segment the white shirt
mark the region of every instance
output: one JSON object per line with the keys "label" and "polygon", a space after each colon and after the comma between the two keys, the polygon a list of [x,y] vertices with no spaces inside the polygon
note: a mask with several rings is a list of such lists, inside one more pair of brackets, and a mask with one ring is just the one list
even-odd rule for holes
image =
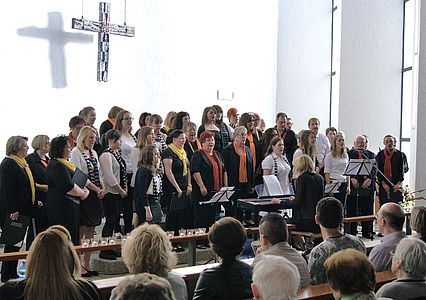
{"label": "white shirt", "polygon": [[316,141],[317,157],[319,164],[322,164],[325,157],[330,151],[330,143],[328,139],[324,134],[320,133],[318,133],[316,137]]}
{"label": "white shirt", "polygon": [[131,173],[135,170],[134,169],[133,163],[131,159],[131,155],[132,149],[136,146],[136,142],[134,140],[132,136],[126,136],[123,134],[121,138],[122,142],[121,147],[121,155],[124,160],[126,164],[126,173]]}
{"label": "white shirt", "polygon": [[112,186],[118,185],[120,182],[120,165],[112,154],[108,152],[101,153],[99,160],[100,166],[100,172],[101,178],[105,188],[105,193],[119,194]]}
{"label": "white shirt", "polygon": [[[284,195],[291,194],[290,187],[289,176],[290,170],[290,166],[286,159],[284,155],[280,157],[273,152],[265,158],[262,163],[262,169],[267,169],[271,170],[271,175],[277,174],[277,177]],[[275,166],[274,159],[276,163],[276,170]]]}
{"label": "white shirt", "polygon": [[343,175],[349,160],[347,153],[343,158],[337,157],[333,157],[332,153],[330,151],[326,156],[324,160],[324,173],[329,173],[332,180],[346,181],[346,177],[347,176]]}
{"label": "white shirt", "polygon": [[[293,155],[293,158],[292,165],[295,166],[295,163],[296,159],[303,155],[303,150],[301,148],[297,148],[299,149],[296,149]],[[293,168],[293,179],[297,179],[299,175],[295,168]]]}

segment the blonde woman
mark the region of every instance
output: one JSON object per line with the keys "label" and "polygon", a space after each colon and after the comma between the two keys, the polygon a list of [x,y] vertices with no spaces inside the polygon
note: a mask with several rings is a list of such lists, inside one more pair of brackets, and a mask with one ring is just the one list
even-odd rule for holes
{"label": "blonde woman", "polygon": [[[99,169],[99,162],[97,153],[94,149],[97,133],[93,127],[89,126],[86,126],[81,129],[77,139],[77,146],[72,150],[70,160],[74,165],[88,175],[89,182],[88,188],[90,191],[89,197],[80,203],[80,239],[85,238],[92,238],[95,233],[95,227],[101,224],[101,220],[103,215],[103,208],[101,200],[104,196],[104,187],[101,181]],[[89,271],[90,252],[84,254],[84,263],[83,267],[86,272],[82,276],[96,276],[99,274],[94,271]]]}
{"label": "blonde woman", "polygon": [[167,135],[169,135],[169,134],[173,128],[174,121],[177,113],[174,111],[169,111],[166,116],[164,121],[163,128],[161,128],[161,132]]}
{"label": "blonde woman", "polygon": [[91,282],[78,278],[80,275],[80,266],[78,257],[70,238],[69,232],[63,226],[53,226],[48,229],[37,236],[30,248],[27,260],[25,279],[18,281],[9,281],[0,287],[0,299],[52,299],[73,300],[77,299],[86,300],[95,300],[100,299],[99,293],[97,287]]}
{"label": "blonde woman", "polygon": [[328,153],[324,159],[324,169],[325,181],[327,185],[333,182],[340,182],[340,186],[338,192],[333,195],[335,197],[340,200],[344,205],[346,196],[350,191],[350,176],[345,176],[344,173],[347,165],[349,161],[349,158],[345,144],[345,138],[343,132],[338,132],[333,139],[333,142],[331,148],[331,152]]}
{"label": "blonde woman", "polygon": [[[179,274],[171,271],[176,263],[176,256],[171,250],[171,244],[165,232],[157,225],[145,224],[138,227],[132,231],[127,241],[123,246],[122,250],[123,254],[123,259],[131,274],[148,273],[156,275],[165,278],[170,284],[176,300],[184,300],[188,299],[186,284]],[[110,300],[117,300],[117,293],[115,288],[112,292]]]}

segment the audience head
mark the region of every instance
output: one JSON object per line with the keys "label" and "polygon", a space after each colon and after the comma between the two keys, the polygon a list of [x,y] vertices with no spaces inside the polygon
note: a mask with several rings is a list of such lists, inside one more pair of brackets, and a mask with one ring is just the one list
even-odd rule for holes
{"label": "audience head", "polygon": [[45,153],[48,153],[50,148],[50,138],[46,135],[38,135],[33,138],[31,145],[34,150],[37,151],[41,150],[42,151]]}
{"label": "audience head", "polygon": [[255,300],[293,300],[297,299],[297,293],[300,282],[300,275],[298,269],[294,264],[284,257],[271,255],[267,257],[261,254],[262,258],[255,264],[253,272],[253,278],[252,289]]}
{"label": "audience head", "polygon": [[216,111],[214,107],[212,106],[208,106],[210,107],[205,107],[203,111],[202,118],[202,124],[207,124],[214,123],[215,121],[216,115]]}
{"label": "audience head", "polygon": [[410,225],[411,229],[417,232],[420,236],[425,237],[426,237],[426,207],[424,206],[420,206],[416,207],[413,207],[411,212],[411,216]]}
{"label": "audience head", "polygon": [[149,126],[149,118],[151,115],[152,114],[148,112],[144,112],[140,115],[139,120],[139,125],[140,127]]}
{"label": "audience head", "polygon": [[160,277],[153,274],[143,273],[132,276],[128,276],[117,285],[117,299],[120,300],[174,300],[176,299],[173,294],[170,283],[165,279]]}
{"label": "audience head", "polygon": [[237,257],[242,251],[246,241],[247,237],[246,232],[240,221],[231,217],[224,217],[213,224],[209,232],[208,238],[212,247],[213,251],[220,257],[225,260],[229,259],[233,259]]}
{"label": "audience head", "polygon": [[192,122],[189,122],[184,125],[182,131],[183,129],[183,133],[184,132],[187,139],[188,140],[192,142],[196,139],[196,128],[197,130],[196,124]]}
{"label": "audience head", "polygon": [[286,124],[287,114],[283,112],[278,112],[276,116],[276,126],[277,130],[282,131],[285,129]]}
{"label": "audience head", "polygon": [[377,214],[377,225],[379,232],[387,234],[398,231],[402,231],[403,225],[405,220],[405,216],[403,210],[398,204],[394,203],[387,203],[382,205]]}
{"label": "audience head", "polygon": [[392,265],[391,269],[393,273],[397,275],[397,279],[403,276],[407,276],[424,279],[426,276],[426,244],[422,240],[415,238],[405,238],[400,241],[395,250],[392,260]]}
{"label": "audience head", "polygon": [[238,111],[236,108],[229,108],[227,112],[227,117],[229,121],[229,123],[233,125],[237,125],[238,124],[238,120],[239,116]]}
{"label": "audience head", "polygon": [[315,172],[314,171],[314,165],[313,161],[309,155],[304,154],[297,158],[296,158],[294,166],[295,171],[299,173],[300,175],[306,172],[311,173]]}
{"label": "audience head", "polygon": [[237,144],[238,145],[244,145],[245,141],[247,137],[247,129],[243,126],[239,126],[235,128],[233,136],[233,142]]}
{"label": "audience head", "polygon": [[132,231],[127,241],[122,247],[123,255],[123,259],[130,272],[134,274],[146,272],[163,277],[167,277],[168,272],[175,266],[176,262],[175,254],[171,250],[172,248],[169,240],[165,232],[157,225],[149,224],[145,223]]}
{"label": "audience head", "polygon": [[114,125],[114,129],[116,129],[123,133],[126,132],[130,133],[132,130],[132,123],[133,119],[132,115],[129,111],[125,110],[122,110],[117,114],[116,119],[116,124]]}
{"label": "audience head", "polygon": [[357,150],[365,150],[366,148],[366,138],[362,135],[357,135],[354,142],[354,148]]}
{"label": "audience head", "polygon": [[175,117],[177,113],[174,111],[169,111],[166,116],[164,120],[164,127],[169,130],[173,128],[173,125]]}
{"label": "audience head", "polygon": [[317,224],[318,224],[322,227],[329,229],[334,229],[338,228],[342,224],[343,218],[343,206],[341,202],[337,199],[333,197],[325,197],[318,202],[316,206],[316,214],[315,219]]}
{"label": "audience head", "polygon": [[330,143],[330,145],[333,141],[334,136],[337,134],[337,129],[334,127],[330,127],[326,129],[326,135]]}
{"label": "audience head", "polygon": [[96,120],[96,112],[94,108],[90,106],[86,106],[88,107],[84,107],[79,113],[79,116],[83,118],[85,122],[85,125],[93,126]]}
{"label": "audience head", "polygon": [[70,156],[71,150],[70,145],[66,136],[64,135],[60,135],[52,139],[50,147],[49,156],[54,159],[63,158],[68,159]]}
{"label": "audience head", "polygon": [[8,140],[6,144],[6,155],[8,156],[12,155],[16,155],[22,158],[26,157],[28,151],[28,147],[27,143],[28,139],[27,137],[19,136],[13,136],[8,139]]}
{"label": "audience head", "polygon": [[216,111],[216,122],[217,124],[221,124],[223,121],[223,111],[221,107],[222,106],[217,105],[213,105],[213,107]]}
{"label": "audience head", "polygon": [[113,106],[108,113],[108,118],[114,120],[115,120],[118,113],[119,112],[124,109],[122,108],[117,106]]}
{"label": "audience head", "polygon": [[272,153],[273,152],[278,155],[282,155],[284,152],[284,143],[282,139],[280,137],[276,136],[277,137],[272,138],[268,147],[267,152],[266,154],[268,155]]}
{"label": "audience head", "polygon": [[152,144],[155,142],[155,137],[154,128],[149,126],[144,126],[140,128],[138,132],[136,148],[142,149],[144,146]]}
{"label": "audience head", "polygon": [[365,254],[355,249],[349,248],[336,252],[327,259],[324,264],[328,281],[337,299],[344,295],[349,295],[357,293],[368,294],[374,292],[376,280],[374,267]]}
{"label": "audience head", "polygon": [[79,116],[75,116],[71,118],[69,122],[69,127],[71,131],[71,134],[74,139],[77,139],[79,133],[81,129],[82,128],[86,125],[85,122],[85,120],[81,117]]}
{"label": "audience head", "polygon": [[176,129],[180,129],[182,130],[184,125],[189,122],[190,122],[190,117],[189,113],[182,111],[181,111],[177,113],[174,120],[174,124],[173,128]]}
{"label": "audience head", "polygon": [[261,218],[259,225],[259,231],[261,236],[262,244],[267,244],[274,245],[278,243],[287,241],[288,236],[287,225],[284,219],[280,214],[276,213],[269,213]]}
{"label": "audience head", "polygon": [[252,113],[243,113],[240,118],[239,121],[239,126],[244,126],[250,133],[254,128],[254,117]]}
{"label": "audience head", "polygon": [[320,124],[320,120],[318,118],[314,117],[313,117],[308,120],[308,128],[312,131],[313,131],[315,135],[317,135],[319,130]]}
{"label": "audience head", "polygon": [[77,138],[77,147],[81,150],[89,149],[93,149],[93,147],[96,141],[96,136],[97,134],[96,129],[91,126],[86,125],[81,129],[79,134]]}
{"label": "audience head", "polygon": [[[80,264],[79,259],[70,238],[68,230],[61,226],[56,225],[38,234],[31,246],[27,257],[26,274],[25,274],[27,283],[24,294],[26,299],[77,299],[81,295],[81,291],[75,282],[74,276],[80,276]],[[45,274],[49,276],[41,276]]]}

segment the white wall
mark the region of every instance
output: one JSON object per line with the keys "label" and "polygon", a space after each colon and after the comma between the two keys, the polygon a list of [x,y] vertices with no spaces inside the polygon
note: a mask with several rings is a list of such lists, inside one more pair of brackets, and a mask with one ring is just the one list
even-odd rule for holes
{"label": "white wall", "polygon": [[317,116],[321,121],[322,132],[328,127],[329,119],[330,83],[331,22],[331,0],[280,0],[279,5],[277,73],[277,99],[276,110],[285,112],[293,118],[295,124],[294,128],[296,132],[307,127],[307,121],[310,117]]}
{"label": "white wall", "polygon": [[370,149],[376,153],[379,147],[383,148],[382,139],[385,134],[389,133],[399,136],[400,127],[401,79],[402,34],[403,10],[403,1],[397,0],[377,0],[373,1],[365,0],[343,0],[342,12],[341,65],[340,90],[339,129],[346,133],[347,144],[351,145],[356,134],[367,134],[370,138]]}
{"label": "white wall", "polygon": [[[271,126],[275,112],[277,28],[277,1],[243,0],[228,1],[224,0],[167,0],[127,1],[127,24],[136,27],[136,38],[110,36],[110,71],[108,83],[97,83],[96,78],[97,34],[71,29],[71,18],[81,16],[81,2],[61,0],[51,1],[22,1],[5,1],[0,12],[0,26],[2,30],[2,40],[0,48],[0,93],[2,117],[0,121],[0,154],[8,137],[19,134],[31,137],[42,132],[51,136],[68,132],[68,120],[84,106],[90,105],[96,108],[98,116],[97,127],[104,120],[111,106],[118,105],[130,110],[136,119],[143,110],[164,115],[170,110],[184,110],[189,112],[193,121],[200,123],[202,108],[218,103],[226,110],[233,105],[243,111],[258,111]],[[121,24],[123,20],[123,0],[112,0],[111,22]],[[98,6],[96,2],[84,1],[84,18],[98,20]],[[215,94],[217,89],[235,92],[235,101],[218,101]]]}

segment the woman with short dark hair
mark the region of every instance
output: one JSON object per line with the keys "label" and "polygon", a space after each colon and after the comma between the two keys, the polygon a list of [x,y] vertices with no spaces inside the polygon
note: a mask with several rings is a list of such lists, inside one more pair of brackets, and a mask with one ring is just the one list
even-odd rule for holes
{"label": "woman with short dark hair", "polygon": [[243,250],[247,237],[245,229],[239,221],[231,217],[225,217],[216,222],[211,228],[208,237],[213,251],[223,260],[219,265],[205,270],[201,273],[195,289],[193,298],[194,300],[205,299],[210,299],[235,300],[252,298],[253,296],[251,289],[252,275],[252,266],[238,260],[237,257]]}

